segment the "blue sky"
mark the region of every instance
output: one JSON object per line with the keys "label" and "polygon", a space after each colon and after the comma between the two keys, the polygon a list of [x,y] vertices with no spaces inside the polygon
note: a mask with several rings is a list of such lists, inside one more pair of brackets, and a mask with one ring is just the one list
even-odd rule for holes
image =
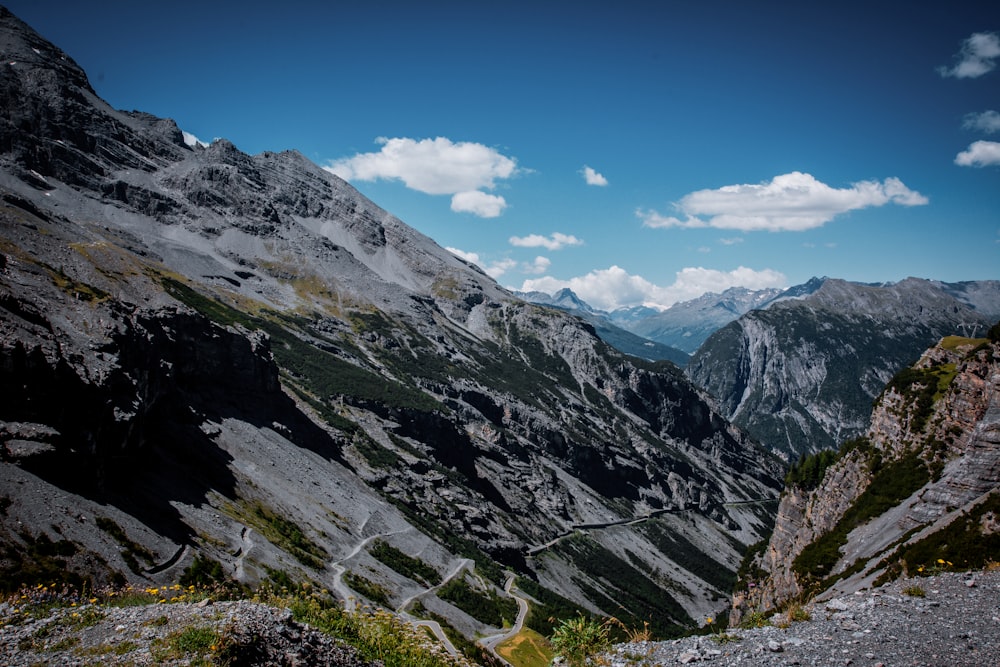
{"label": "blue sky", "polygon": [[1000,2],[949,2],[559,2],[177,2],[8,0],[7,7],[76,60],[88,73],[95,90],[117,109],[138,109],[176,120],[182,129],[205,142],[223,136],[248,153],[294,149],[349,180],[371,199],[442,245],[477,262],[506,287],[551,291],[568,286],[597,308],[668,304],[732,286],[785,287],[821,275],[870,282],[917,276],[943,280],[1000,279]]}

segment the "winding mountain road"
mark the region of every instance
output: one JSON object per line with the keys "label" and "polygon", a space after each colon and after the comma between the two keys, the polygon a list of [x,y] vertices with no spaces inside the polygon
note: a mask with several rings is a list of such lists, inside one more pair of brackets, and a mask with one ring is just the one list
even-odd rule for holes
{"label": "winding mountain road", "polygon": [[515,574],[509,573],[504,586],[504,590],[508,596],[514,599],[518,606],[518,615],[512,627],[505,632],[480,639],[479,644],[485,648],[501,662],[506,665],[511,664],[496,652],[496,647],[502,642],[515,636],[522,631],[528,610],[528,603],[526,599],[515,594],[512,589],[515,578]]}

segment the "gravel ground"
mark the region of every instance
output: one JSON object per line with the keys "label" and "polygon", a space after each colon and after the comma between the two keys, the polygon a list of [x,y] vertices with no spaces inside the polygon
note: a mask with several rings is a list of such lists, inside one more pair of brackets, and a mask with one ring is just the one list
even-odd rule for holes
{"label": "gravel ground", "polygon": [[[882,587],[806,605],[811,619],[788,624],[785,615],[772,617],[772,625],[750,630],[734,629],[726,632],[722,642],[718,636],[699,636],[664,642],[644,642],[618,645],[604,657],[612,667],[642,667],[709,662],[720,667],[736,666],[839,665],[870,667],[1000,667],[1000,571],[976,573],[945,573],[934,577],[895,581]],[[925,597],[903,593],[908,587],[920,587]]]}
{"label": "gravel ground", "polygon": [[0,604],[0,616],[5,624],[0,629],[0,664],[6,667],[96,665],[208,665],[225,656],[231,665],[249,665],[355,667],[374,667],[381,664],[362,661],[352,648],[313,629],[294,622],[289,611],[245,601],[208,604],[176,603],[126,607],[110,607],[85,604],[74,607],[55,607],[46,617],[17,620],[11,603]]}

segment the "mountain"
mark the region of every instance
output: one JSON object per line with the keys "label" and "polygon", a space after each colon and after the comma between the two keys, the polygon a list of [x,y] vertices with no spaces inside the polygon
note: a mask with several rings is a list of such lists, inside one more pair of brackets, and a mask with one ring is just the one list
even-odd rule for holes
{"label": "mountain", "polygon": [[667,360],[682,367],[687,363],[689,356],[686,352],[637,335],[614,324],[605,312],[596,310],[580,298],[571,289],[565,288],[551,294],[537,291],[529,292],[513,292],[516,296],[532,303],[554,307],[572,313],[592,326],[597,336],[614,348],[626,354],[653,361]]}
{"label": "mountain", "polygon": [[778,289],[751,290],[740,287],[732,287],[719,294],[707,293],[695,299],[675,304],[662,312],[649,309],[621,309],[610,313],[609,318],[612,322],[639,336],[679,349],[689,354],[694,353],[711,334],[751,310],[762,307],[781,293]]}
{"label": "mountain", "polygon": [[786,292],[763,309],[752,310],[710,336],[686,366],[687,377],[714,396],[722,413],[774,451],[793,459],[801,453],[833,448],[865,431],[872,401],[895,373],[914,361],[927,347],[946,334],[984,332],[1000,315],[996,308],[1000,280],[950,284],[911,278],[894,284],[870,285],[834,279],[817,279]]}
{"label": "mountain", "polygon": [[917,363],[896,374],[878,398],[865,433],[835,453],[805,457],[790,471],[772,537],[746,572],[754,573],[744,581],[737,599],[737,614],[755,610],[762,612],[817,595],[846,594],[904,576],[912,577],[951,570],[982,569],[1000,553],[1000,538],[996,518],[1000,510],[1000,324],[990,330],[990,340],[947,337],[922,355]]}
{"label": "mountain", "polygon": [[44,582],[163,584],[198,566],[251,585],[263,580],[311,582],[351,606],[355,598],[449,625],[470,639],[494,634],[518,609],[501,587],[509,570],[533,603],[528,625],[544,631],[549,618],[583,611],[612,615],[663,636],[681,632],[721,606],[746,546],[762,538],[773,518],[773,506],[744,502],[773,498],[780,487],[781,465],[718,413],[673,364],[624,356],[575,316],[518,299],[476,268],[451,254],[295,151],[246,155],[226,140],[189,146],[174,121],[113,109],[99,98],[71,58],[0,7],[0,361],[0,581],[7,588]]}

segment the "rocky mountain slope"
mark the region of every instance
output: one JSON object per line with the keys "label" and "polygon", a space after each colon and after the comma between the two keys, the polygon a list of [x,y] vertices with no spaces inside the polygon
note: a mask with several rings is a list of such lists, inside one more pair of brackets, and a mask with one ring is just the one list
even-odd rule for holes
{"label": "rocky mountain slope", "polygon": [[774,609],[818,593],[847,593],[901,576],[983,567],[1000,555],[1000,533],[996,517],[1000,514],[1000,327],[991,328],[991,340],[948,337],[926,352],[915,365],[897,374],[880,395],[864,436],[844,445],[838,454],[806,457],[789,473],[789,484],[783,494],[773,535],[743,583],[737,602],[739,611]]}
{"label": "rocky mountain slope", "polygon": [[68,56],[0,7],[0,394],[0,565],[6,585],[58,578],[93,582],[170,583],[201,556],[219,562],[225,575],[252,584],[263,579],[312,581],[353,605],[353,597],[442,621],[469,638],[490,634],[509,613],[500,587],[509,569],[536,603],[530,624],[577,608],[651,623],[656,634],[672,634],[723,606],[745,545],[758,541],[770,528],[774,506],[738,503],[777,495],[781,466],[721,417],[673,364],[626,357],[599,340],[592,328],[571,315],[526,303],[295,152],[246,155],[227,141],[189,146],[173,121],[109,108]]}
{"label": "rocky mountain slope", "polygon": [[791,288],[763,309],[753,310],[711,335],[686,366],[687,376],[717,398],[720,411],[773,450],[793,459],[800,453],[832,448],[865,432],[872,401],[896,372],[913,362],[927,347],[946,334],[981,335],[1000,315],[996,308],[1000,280],[951,284],[912,278],[891,285],[867,285],[832,279],[816,279],[799,288]]}

